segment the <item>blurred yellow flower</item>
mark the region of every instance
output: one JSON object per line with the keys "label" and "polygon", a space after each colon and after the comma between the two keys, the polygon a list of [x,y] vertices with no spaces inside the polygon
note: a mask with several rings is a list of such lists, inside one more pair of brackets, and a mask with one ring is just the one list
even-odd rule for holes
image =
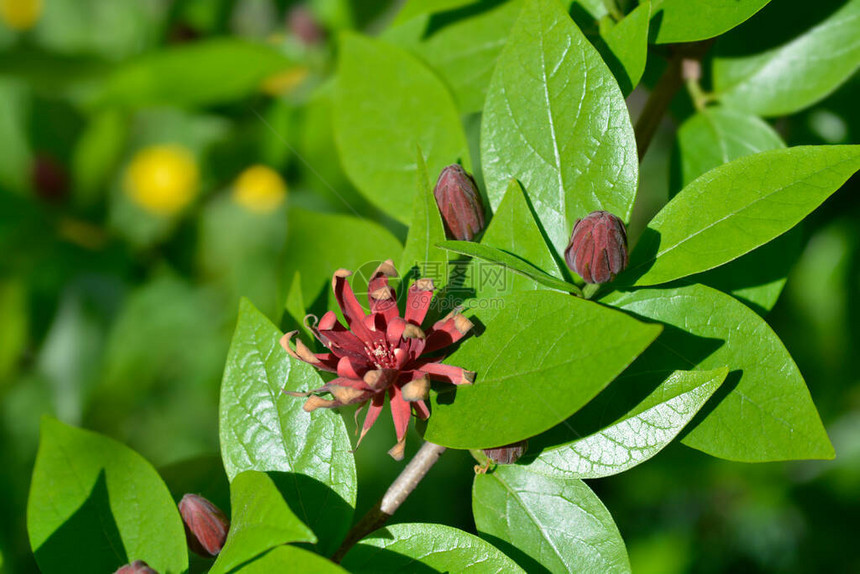
{"label": "blurred yellow flower", "polygon": [[263,165],[255,165],[248,168],[240,174],[234,185],[233,192],[233,198],[236,202],[250,211],[258,213],[268,213],[276,209],[284,200],[287,190],[286,184],[277,171]]}
{"label": "blurred yellow flower", "polygon": [[176,145],[160,145],[146,148],[136,154],[126,172],[125,183],[125,190],[135,202],[145,209],[156,214],[165,216],[177,214],[192,201],[198,192],[199,180],[199,170],[192,153],[184,147]]}
{"label": "blurred yellow flower", "polygon": [[261,91],[266,94],[272,96],[286,95],[292,92],[303,83],[310,73],[308,67],[298,66],[285,71],[274,74],[264,78],[260,85]]}
{"label": "blurred yellow flower", "polygon": [[0,0],[0,19],[11,29],[22,31],[32,28],[40,18],[43,11],[43,0]]}

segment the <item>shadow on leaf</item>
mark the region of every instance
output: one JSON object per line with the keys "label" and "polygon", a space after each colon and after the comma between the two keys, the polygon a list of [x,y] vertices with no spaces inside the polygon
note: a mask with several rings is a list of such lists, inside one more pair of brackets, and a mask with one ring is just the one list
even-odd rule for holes
{"label": "shadow on leaf", "polygon": [[78,572],[111,572],[134,559],[145,558],[128,556],[111,509],[104,470],[101,470],[87,500],[34,552],[41,571],[48,572],[73,571]]}
{"label": "shadow on leaf", "polygon": [[343,539],[351,524],[354,508],[334,490],[322,482],[304,474],[276,471],[266,472],[294,514],[313,531],[319,541],[316,545],[307,548],[326,557],[335,550]]}
{"label": "shadow on leaf", "polygon": [[[652,393],[676,370],[690,370],[724,344],[723,340],[692,335],[670,325],[664,325],[664,330],[649,348],[641,355],[613,382],[583,408],[563,422],[529,441],[529,451],[519,460],[520,464],[528,464],[544,450],[588,436],[612,424],[626,415]],[[702,411],[714,408],[718,401],[713,397]],[[728,388],[726,383],[721,389]]]}

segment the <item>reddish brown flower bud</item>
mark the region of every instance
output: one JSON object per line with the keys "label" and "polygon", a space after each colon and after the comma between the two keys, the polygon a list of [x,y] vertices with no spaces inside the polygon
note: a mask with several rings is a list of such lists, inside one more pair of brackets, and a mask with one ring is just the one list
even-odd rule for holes
{"label": "reddish brown flower bud", "polygon": [[150,567],[147,563],[141,560],[136,560],[133,562],[123,566],[116,570],[113,574],[159,574],[155,570]]}
{"label": "reddish brown flower bud", "polygon": [[229,521],[223,512],[209,501],[201,496],[187,493],[179,503],[179,508],[185,527],[187,540],[189,548],[199,555],[206,557],[218,555],[226,540],[229,529]]}
{"label": "reddish brown flower bud", "polygon": [[49,155],[40,154],[36,156],[32,166],[31,173],[33,188],[37,195],[42,199],[49,202],[56,203],[62,201],[66,196],[68,192],[68,176],[65,168],[58,162]]}
{"label": "reddish brown flower bud", "polygon": [[493,462],[497,464],[513,464],[528,450],[528,440],[523,440],[505,446],[488,449],[483,449],[483,453]]}
{"label": "reddish brown flower bud", "polygon": [[445,225],[448,237],[459,240],[471,241],[479,233],[483,230],[485,222],[482,201],[476,185],[472,177],[459,165],[453,164],[443,169],[434,188],[434,195]]}
{"label": "reddish brown flower bud", "polygon": [[617,216],[605,211],[595,211],[575,223],[569,244],[565,251],[565,258],[568,266],[588,283],[602,284],[612,281],[616,275],[625,269],[628,263],[627,238],[624,223]]}
{"label": "reddish brown flower bud", "polygon": [[324,32],[313,13],[308,6],[302,5],[296,5],[290,9],[287,18],[287,24],[290,31],[305,45],[315,45],[321,42],[324,36]]}

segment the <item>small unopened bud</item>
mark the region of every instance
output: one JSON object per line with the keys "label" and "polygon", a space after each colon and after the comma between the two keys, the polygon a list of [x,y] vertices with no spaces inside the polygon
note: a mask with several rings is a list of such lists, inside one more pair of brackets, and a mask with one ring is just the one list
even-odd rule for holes
{"label": "small unopened bud", "polygon": [[32,166],[31,173],[33,188],[38,196],[42,199],[49,202],[59,202],[66,198],[68,190],[68,176],[65,168],[58,162],[49,155],[41,154],[36,156]]}
{"label": "small unopened bud", "polygon": [[224,513],[212,503],[201,496],[193,494],[186,494],[179,503],[179,508],[185,527],[187,540],[189,548],[199,555],[206,557],[218,555],[225,543],[229,529],[229,521]]}
{"label": "small unopened bud", "polygon": [[485,222],[482,201],[476,185],[472,177],[459,165],[453,164],[443,169],[434,188],[434,195],[448,234],[449,238],[460,240],[470,241],[484,229]]}
{"label": "small unopened bud", "polygon": [[310,8],[304,5],[296,5],[290,9],[287,18],[287,24],[290,31],[305,45],[315,45],[321,42],[324,36],[324,32]]}
{"label": "small unopened bud", "polygon": [[587,283],[600,284],[612,281],[628,264],[627,236],[624,224],[617,216],[605,211],[595,211],[575,223],[569,244],[565,251],[566,264]]}
{"label": "small unopened bud", "polygon": [[505,446],[488,449],[483,449],[483,453],[492,461],[497,464],[512,464],[519,460],[523,454],[528,450],[528,440],[523,440]]}
{"label": "small unopened bud", "polygon": [[155,570],[150,567],[147,563],[141,560],[136,560],[133,562],[123,566],[116,570],[113,574],[159,574]]}

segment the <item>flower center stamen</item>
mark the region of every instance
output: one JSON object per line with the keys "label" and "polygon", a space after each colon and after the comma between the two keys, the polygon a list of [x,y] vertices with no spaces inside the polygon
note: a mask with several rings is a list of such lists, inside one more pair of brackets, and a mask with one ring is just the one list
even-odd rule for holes
{"label": "flower center stamen", "polygon": [[376,341],[366,346],[366,351],[369,359],[377,366],[381,368],[394,368],[396,365],[394,354],[386,342]]}

